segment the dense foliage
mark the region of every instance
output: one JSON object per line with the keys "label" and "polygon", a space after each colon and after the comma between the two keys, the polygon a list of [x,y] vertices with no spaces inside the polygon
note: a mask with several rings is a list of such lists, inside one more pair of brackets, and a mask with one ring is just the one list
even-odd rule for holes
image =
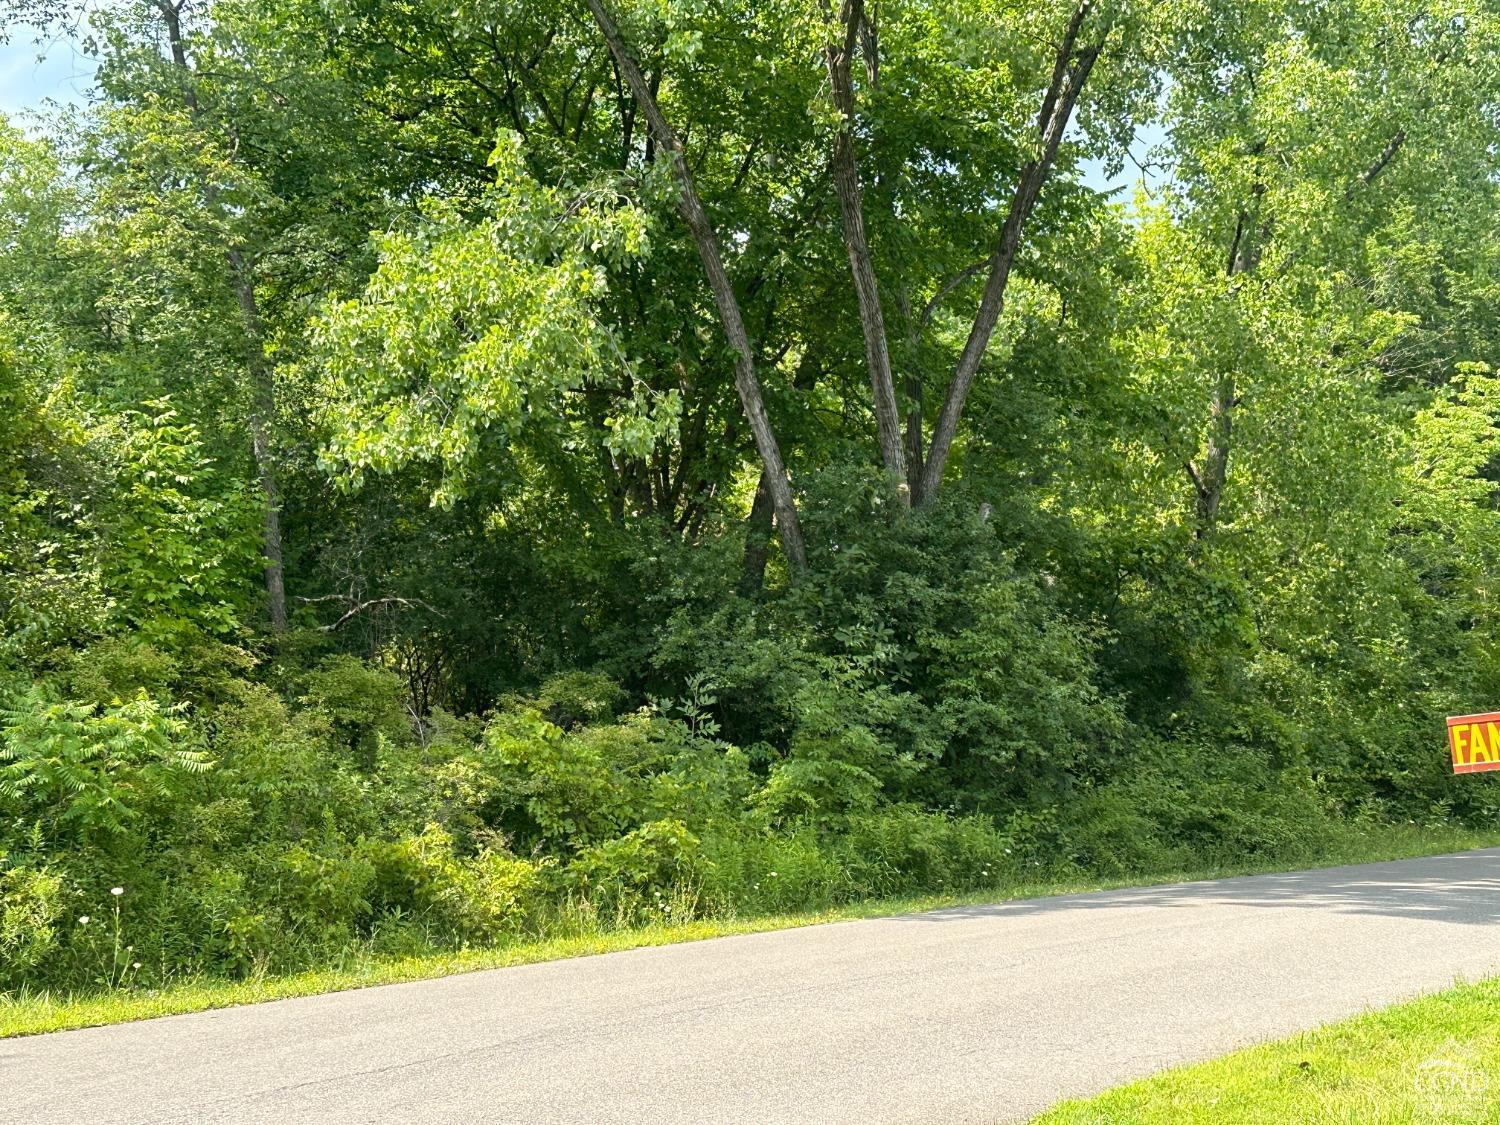
{"label": "dense foliage", "polygon": [[[1491,615],[1500,525],[1500,13],[1491,0],[963,0],[582,4],[332,0],[123,0],[78,11],[11,0],[13,37],[78,32],[100,65],[89,106],[0,125],[0,987],[123,985],[312,965],[353,947],[394,953],[656,919],[798,908],[900,892],[987,887],[1058,869],[1110,873],[1308,858],[1362,824],[1495,821],[1500,795],[1485,777],[1447,774],[1441,717],[1500,705],[1500,656]],[[1133,195],[1099,186],[1130,162],[1146,171]]]}

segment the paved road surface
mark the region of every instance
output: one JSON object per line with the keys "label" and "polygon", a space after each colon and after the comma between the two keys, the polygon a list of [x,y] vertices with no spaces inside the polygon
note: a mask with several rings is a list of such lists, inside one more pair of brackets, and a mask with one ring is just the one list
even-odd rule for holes
{"label": "paved road surface", "polygon": [[1064,1096],[1092,1092],[1130,1078],[1500,970],[1500,849],[1420,860],[1032,900],[647,949],[111,1027],[0,1041],[0,1122],[519,1122],[990,1122],[1022,1119]]}

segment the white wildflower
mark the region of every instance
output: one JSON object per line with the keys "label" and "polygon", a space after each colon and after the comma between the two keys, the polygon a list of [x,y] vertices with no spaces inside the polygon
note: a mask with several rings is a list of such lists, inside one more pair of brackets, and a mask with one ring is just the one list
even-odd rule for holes
{"label": "white wildflower", "polygon": [[111,888],[110,892],[112,896],[121,896],[124,892],[123,887],[117,887],[119,886]]}

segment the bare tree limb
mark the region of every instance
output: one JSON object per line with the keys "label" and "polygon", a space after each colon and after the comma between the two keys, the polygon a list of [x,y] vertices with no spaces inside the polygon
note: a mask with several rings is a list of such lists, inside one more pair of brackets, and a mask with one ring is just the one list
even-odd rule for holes
{"label": "bare tree limb", "polygon": [[1052,76],[1038,116],[1039,153],[1021,169],[995,253],[989,260],[990,271],[975,320],[951,380],[932,438],[922,474],[921,494],[913,502],[928,502],[938,492],[968,394],[1003,310],[1008,283],[1024,226],[1049,175],[1080,94],[1103,47],[1102,36],[1080,47],[1080,34],[1092,7],[1092,0],[1080,0],[1068,23],[1056,56]]}
{"label": "bare tree limb", "polygon": [[1191,480],[1194,486],[1196,493],[1202,498],[1206,493],[1206,488],[1202,477],[1193,461],[1189,460],[1183,463],[1183,466]]}
{"label": "bare tree limb", "polygon": [[[372,609],[385,605],[398,605],[409,608],[416,607],[425,609],[439,617],[446,616],[424,601],[393,596],[388,596],[355,603],[334,622],[317,627],[323,632],[335,632],[359,615]],[[297,598],[298,601],[313,603],[332,601],[351,601],[345,596],[336,594],[313,598]]]}
{"label": "bare tree limb", "polygon": [[[899,410],[895,395],[887,334],[872,257],[866,233],[862,195],[854,140],[855,108],[851,63],[864,21],[864,0],[844,0],[838,19],[839,37],[830,37],[824,50],[832,101],[841,118],[833,143],[832,163],[846,249],[857,300],[877,427],[878,442],[886,472],[904,487],[907,476]],[[825,0],[825,16],[831,24],[833,16]],[[867,52],[874,36],[865,36]],[[909,488],[901,487],[901,494],[909,499]],[[867,58],[867,67],[878,65]]]}
{"label": "bare tree limb", "polygon": [[967,266],[942,284],[934,295],[925,305],[918,322],[921,329],[927,328],[941,303],[957,288],[983,270],[991,264],[989,258]]}
{"label": "bare tree limb", "polygon": [[1346,188],[1343,199],[1346,203],[1352,201],[1358,189],[1371,183],[1382,174],[1404,144],[1407,136],[1406,131],[1402,129],[1395,133],[1375,161]]}
{"label": "bare tree limb", "polygon": [[665,159],[669,161],[679,184],[678,209],[694,240],[718,308],[720,321],[734,356],[735,383],[764,468],[783,548],[794,575],[806,569],[806,548],[781,452],[768,416],[741,310],[722,260],[716,234],[699,198],[693,177],[685,159],[683,145],[660,109],[652,84],[648,84],[602,0],[585,0]]}

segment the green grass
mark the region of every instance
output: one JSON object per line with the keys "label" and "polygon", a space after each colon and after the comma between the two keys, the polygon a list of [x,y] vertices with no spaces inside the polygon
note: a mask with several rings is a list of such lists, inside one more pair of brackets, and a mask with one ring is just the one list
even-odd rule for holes
{"label": "green grass", "polygon": [[1351,1125],[1471,1125],[1500,1122],[1500,978],[1457,988],[1207,1062],[1171,1070],[1093,1098],[1067,1102],[1035,1119],[1034,1125],[1187,1125],[1212,1122],[1236,1125],[1340,1123]]}
{"label": "green grass", "polygon": [[[118,989],[76,994],[37,992],[0,995],[0,1038],[79,1028],[260,1002],[636,948],[965,905],[1141,885],[1152,885],[1287,869],[1282,865],[1265,864],[1137,873],[1114,879],[1071,877],[993,887],[964,894],[946,894],[874,900],[803,913],[716,919],[563,936],[542,940],[520,940],[503,946],[402,957],[380,956],[361,948],[348,951],[336,965],[301,973],[234,980],[210,978],[180,980],[160,989]],[[1323,866],[1402,858],[1500,845],[1500,833],[1398,826],[1365,835],[1351,835],[1345,843],[1320,857]]]}

